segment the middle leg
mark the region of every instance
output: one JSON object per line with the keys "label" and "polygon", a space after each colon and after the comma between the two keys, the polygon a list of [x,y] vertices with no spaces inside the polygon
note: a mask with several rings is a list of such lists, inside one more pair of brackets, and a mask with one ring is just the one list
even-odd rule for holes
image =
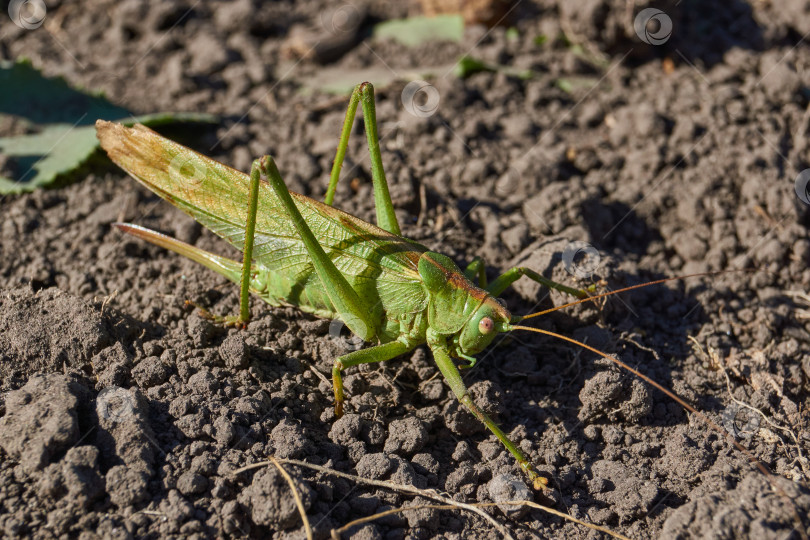
{"label": "middle leg", "polygon": [[489,416],[474,403],[464,383],[458,370],[448,352],[446,338],[428,330],[427,342],[433,354],[435,362],[457,399],[469,409],[501,442],[504,446],[516,459],[520,467],[529,477],[537,490],[548,489],[548,479],[540,475],[534,466],[520,449],[498,426]]}
{"label": "middle leg", "polygon": [[521,277],[526,276],[534,281],[551,289],[555,289],[580,299],[589,297],[589,293],[596,291],[596,286],[592,285],[585,289],[578,289],[567,286],[549,279],[530,269],[525,267],[513,267],[505,272],[500,276],[490,283],[486,290],[494,296],[498,296],[507,288]]}
{"label": "middle leg", "polygon": [[344,393],[343,388],[342,375],[341,371],[346,368],[366,363],[380,362],[392,359],[407,352],[413,348],[399,341],[394,341],[389,343],[355,351],[339,357],[335,361],[332,372],[333,383],[333,387],[335,398],[335,412],[338,417],[342,416],[343,412]]}

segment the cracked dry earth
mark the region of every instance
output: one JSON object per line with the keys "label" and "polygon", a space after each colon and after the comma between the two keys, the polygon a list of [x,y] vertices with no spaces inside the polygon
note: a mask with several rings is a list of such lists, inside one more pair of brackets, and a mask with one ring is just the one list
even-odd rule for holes
{"label": "cracked dry earth", "polygon": [[[810,83],[809,15],[803,1],[657,3],[674,21],[673,37],[661,46],[647,46],[626,31],[627,1],[523,1],[516,9],[515,32],[469,27],[461,43],[433,43],[411,48],[361,32],[352,46],[326,66],[284,56],[293,27],[318,25],[336,5],[325,2],[92,2],[51,2],[44,27],[25,32],[3,19],[0,52],[4,60],[26,56],[48,76],[62,75],[74,86],[102,90],[109,99],[136,112],[171,110],[220,114],[219,125],[189,140],[202,152],[246,172],[253,157],[272,152],[291,189],[322,199],[346,104],[311,82],[324,73],[406,72],[453,62],[463,54],[534,74],[522,79],[509,70],[428,78],[441,99],[433,115],[413,116],[401,104],[405,79],[377,86],[383,157],[404,234],[461,262],[482,256],[490,278],[518,263],[575,286],[603,279],[611,289],[691,272],[749,270],[669,283],[613,297],[604,306],[558,311],[535,322],[615,355],[673,390],[727,430],[774,474],[773,485],[719,434],[667,397],[595,355],[549,338],[516,333],[494,343],[464,375],[474,397],[552,480],[551,500],[529,492],[511,455],[453,398],[424,347],[393,361],[347,371],[347,415],[335,419],[329,380],[332,359],[346,350],[346,337],[330,335],[330,322],[252,301],[252,321],[244,332],[213,324],[185,305],[187,299],[221,314],[236,312],[238,290],[197,265],[116,232],[110,223],[129,220],[232,257],[235,251],[114,168],[95,167],[73,186],[0,199],[0,534],[6,537],[304,537],[288,483],[274,466],[233,474],[238,468],[276,457],[299,459],[350,474],[441,492],[467,504],[525,496],[633,538],[801,538],[810,521],[808,416],[810,214],[794,193],[794,178],[810,164],[807,111]],[[384,509],[418,506],[431,500],[287,465],[316,536]],[[495,527],[476,513],[422,508],[395,514],[349,529],[345,538],[491,538]],[[514,511],[485,510],[515,538],[584,538],[597,534],[533,508]],[[367,150],[357,125],[336,205],[373,221]],[[522,280],[504,296],[514,313],[528,313],[565,300]],[[561,254],[575,240],[599,251],[597,274],[583,281],[566,271]],[[416,12],[409,4],[374,1],[367,3],[363,25]],[[562,31],[583,45],[577,48],[555,38]]]}

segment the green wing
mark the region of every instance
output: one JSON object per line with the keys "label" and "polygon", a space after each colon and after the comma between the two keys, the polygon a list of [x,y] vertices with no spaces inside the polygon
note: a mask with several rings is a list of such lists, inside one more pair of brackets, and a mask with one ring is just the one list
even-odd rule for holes
{"label": "green wing", "polygon": [[[98,120],[96,126],[99,140],[111,159],[149,189],[179,208],[237,248],[243,249],[248,207],[249,176],[226,166],[163,137],[140,124],[130,128],[114,123]],[[387,232],[356,217],[296,193],[291,194],[302,215],[326,252],[359,294],[373,301],[389,315],[414,313],[426,309],[427,300],[417,269],[418,258],[427,249],[423,246]],[[264,267],[268,272],[267,286],[272,294],[274,287],[281,293],[322,289],[303,244],[269,184],[261,181],[254,249],[254,266]],[[287,298],[287,303],[307,307],[307,294],[298,298]]]}

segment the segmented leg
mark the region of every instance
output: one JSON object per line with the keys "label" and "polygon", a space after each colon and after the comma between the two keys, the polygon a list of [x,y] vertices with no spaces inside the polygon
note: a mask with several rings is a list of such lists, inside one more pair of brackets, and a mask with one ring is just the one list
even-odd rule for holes
{"label": "segmented leg", "polygon": [[449,355],[445,337],[440,335],[429,329],[427,333],[427,342],[434,356],[436,363],[455,395],[502,443],[506,448],[517,460],[521,468],[529,477],[535,489],[547,489],[548,479],[540,475],[525,455],[494,422],[490,417],[479,408],[472,400],[456,366]]}
{"label": "segmented leg", "polygon": [[[226,326],[236,326],[242,328],[246,326],[250,318],[249,304],[250,294],[250,283],[252,267],[252,254],[254,245],[255,229],[258,204],[258,189],[262,171],[260,161],[257,159],[252,163],[250,177],[248,207],[248,213],[245,231],[245,237],[240,284],[240,310],[238,316],[218,316],[188,300],[187,304],[192,305],[198,309],[204,317]],[[188,253],[193,249],[189,246],[184,248]]]}
{"label": "segmented leg", "polygon": [[548,288],[555,289],[568,294],[577,298],[587,298],[590,292],[594,291],[596,286],[592,286],[587,289],[578,289],[572,288],[549,279],[526,267],[513,267],[505,272],[500,276],[490,283],[486,290],[494,296],[498,296],[507,288],[521,277],[525,276]]}
{"label": "segmented leg", "polygon": [[477,279],[479,287],[486,289],[487,287],[487,281],[485,271],[485,265],[483,260],[479,257],[475,257],[467,266],[464,271],[464,275],[471,281],[475,281]]}
{"label": "segmented leg", "polygon": [[261,174],[261,165],[260,160],[254,160],[251,167],[250,177],[249,200],[248,214],[245,233],[240,291],[240,314],[236,324],[240,326],[246,326],[250,317],[249,307],[250,285],[252,258],[258,202],[258,190]]}
{"label": "segmented leg", "polygon": [[394,341],[389,343],[351,352],[336,359],[332,369],[333,386],[335,398],[335,412],[338,417],[342,416],[344,397],[342,377],[341,371],[350,367],[366,363],[380,362],[392,359],[411,350],[413,347],[398,341]]}
{"label": "segmented leg", "polygon": [[342,314],[341,318],[349,329],[365,341],[369,341],[377,336],[379,323],[374,319],[372,310],[351,286],[327,255],[298,210],[271,156],[264,156],[260,161],[260,167],[293,223],[306,248],[316,273],[337,313]]}
{"label": "segmented leg", "polygon": [[377,220],[377,225],[381,228],[396,235],[400,235],[400,230],[391,199],[382,163],[377,126],[375,100],[373,87],[369,82],[364,82],[355,87],[351,95],[330,177],[330,181],[325,198],[325,204],[332,205],[343,162],[345,157],[358,103],[362,104],[365,128],[371,160],[371,168]]}

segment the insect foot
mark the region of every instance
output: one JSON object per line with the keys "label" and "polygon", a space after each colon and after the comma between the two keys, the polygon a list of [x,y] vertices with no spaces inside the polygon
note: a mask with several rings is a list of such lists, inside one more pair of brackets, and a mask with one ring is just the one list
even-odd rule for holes
{"label": "insect foot", "polygon": [[332,376],[333,378],[333,387],[335,399],[334,409],[336,417],[341,418],[343,415],[343,406],[344,396],[341,372],[344,366],[340,360],[336,360],[333,366]]}
{"label": "insect foot", "polygon": [[247,327],[247,321],[243,320],[240,316],[221,316],[217,315],[189,300],[186,300],[184,305],[193,307],[197,309],[201,317],[214,323],[222,325],[226,327],[234,327],[243,330]]}
{"label": "insect foot", "polygon": [[527,461],[520,463],[520,467],[527,475],[532,482],[533,488],[538,491],[546,491],[550,489],[548,485],[549,483],[549,479],[539,474],[532,464]]}

